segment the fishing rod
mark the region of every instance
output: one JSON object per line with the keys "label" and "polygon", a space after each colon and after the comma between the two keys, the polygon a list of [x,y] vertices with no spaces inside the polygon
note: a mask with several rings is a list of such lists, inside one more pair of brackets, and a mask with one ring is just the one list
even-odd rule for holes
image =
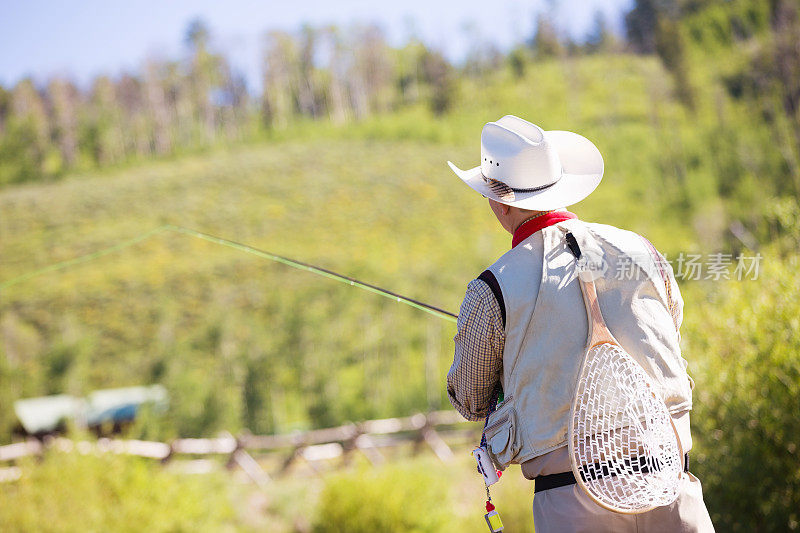
{"label": "fishing rod", "polygon": [[133,245],[162,232],[169,231],[198,238],[283,264],[300,270],[304,270],[331,279],[392,299],[449,321],[455,322],[457,318],[456,314],[426,303],[319,266],[258,249],[252,246],[181,226],[170,224],[166,224],[125,241],[116,244],[109,247],[75,258],[53,264],[38,270],[26,273],[1,283],[0,290],[20,282],[45,273],[62,269],[73,265],[90,261],[111,253]]}
{"label": "fishing rod", "polygon": [[406,304],[434,315],[452,321],[456,321],[457,315],[448,311],[377,286],[322,267],[258,249],[254,247],[234,241],[195,230],[173,225],[167,225],[167,229],[193,236],[212,242],[226,246],[299,269],[304,270],[360,288]]}

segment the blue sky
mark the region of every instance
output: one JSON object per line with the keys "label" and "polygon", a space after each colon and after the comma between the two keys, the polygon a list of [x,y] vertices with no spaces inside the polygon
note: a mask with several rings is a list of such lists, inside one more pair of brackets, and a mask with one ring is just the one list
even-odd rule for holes
{"label": "blue sky", "polygon": [[8,87],[28,75],[41,82],[54,74],[68,75],[82,83],[101,73],[115,75],[124,70],[135,70],[147,56],[177,58],[184,52],[183,35],[189,21],[196,17],[204,19],[211,28],[215,48],[225,53],[246,77],[251,88],[258,84],[261,36],[268,29],[296,30],[303,23],[318,25],[333,23],[341,25],[357,22],[376,22],[384,28],[391,43],[398,44],[408,36],[411,26],[428,43],[442,50],[453,60],[461,59],[474,42],[492,41],[504,48],[531,35],[536,12],[553,9],[560,29],[577,37],[588,31],[597,10],[603,11],[613,26],[619,28],[621,14],[633,0],[533,0],[526,2],[511,0],[403,0],[392,2],[373,0],[315,0],[275,1],[233,0],[221,1],[199,0],[148,0],[123,2],[116,0],[76,0],[72,2],[35,0],[19,1],[4,0],[0,13],[0,84]]}

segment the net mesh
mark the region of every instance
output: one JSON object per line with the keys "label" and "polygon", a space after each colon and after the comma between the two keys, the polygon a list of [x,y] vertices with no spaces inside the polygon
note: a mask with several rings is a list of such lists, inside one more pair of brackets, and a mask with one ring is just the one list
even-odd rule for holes
{"label": "net mesh", "polygon": [[574,472],[588,493],[604,506],[622,512],[633,513],[672,503],[676,499],[682,470],[682,453],[666,405],[655,395],[643,369],[616,344],[602,343],[589,350],[579,378],[572,414],[571,452]]}

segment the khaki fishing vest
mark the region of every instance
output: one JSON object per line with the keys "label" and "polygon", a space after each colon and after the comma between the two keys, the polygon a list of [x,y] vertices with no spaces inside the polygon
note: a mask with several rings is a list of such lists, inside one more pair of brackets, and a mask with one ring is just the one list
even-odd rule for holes
{"label": "khaki fishing vest", "polygon": [[583,253],[601,276],[595,281],[601,310],[606,323],[617,340],[645,370],[672,414],[691,409],[691,386],[679,345],[679,337],[670,310],[664,280],[647,241],[637,234],[606,225],[589,223],[574,219],[547,227],[529,237],[505,254],[490,269],[499,283],[506,309],[506,337],[503,358],[502,384],[505,398],[489,418],[485,433],[490,454],[500,469],[512,463],[522,463],[566,445],[569,415],[588,332],[588,321],[575,269],[576,259],[566,246],[565,235],[568,230],[574,234]]}

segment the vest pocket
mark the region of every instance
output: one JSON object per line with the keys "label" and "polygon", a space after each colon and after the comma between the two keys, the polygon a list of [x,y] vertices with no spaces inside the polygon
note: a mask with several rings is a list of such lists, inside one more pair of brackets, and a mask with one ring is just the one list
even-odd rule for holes
{"label": "vest pocket", "polygon": [[497,410],[489,416],[488,424],[484,432],[487,442],[488,453],[498,469],[503,470],[510,464],[514,463],[520,450],[520,446],[517,431],[516,411],[513,406],[512,400],[510,396],[505,399]]}

